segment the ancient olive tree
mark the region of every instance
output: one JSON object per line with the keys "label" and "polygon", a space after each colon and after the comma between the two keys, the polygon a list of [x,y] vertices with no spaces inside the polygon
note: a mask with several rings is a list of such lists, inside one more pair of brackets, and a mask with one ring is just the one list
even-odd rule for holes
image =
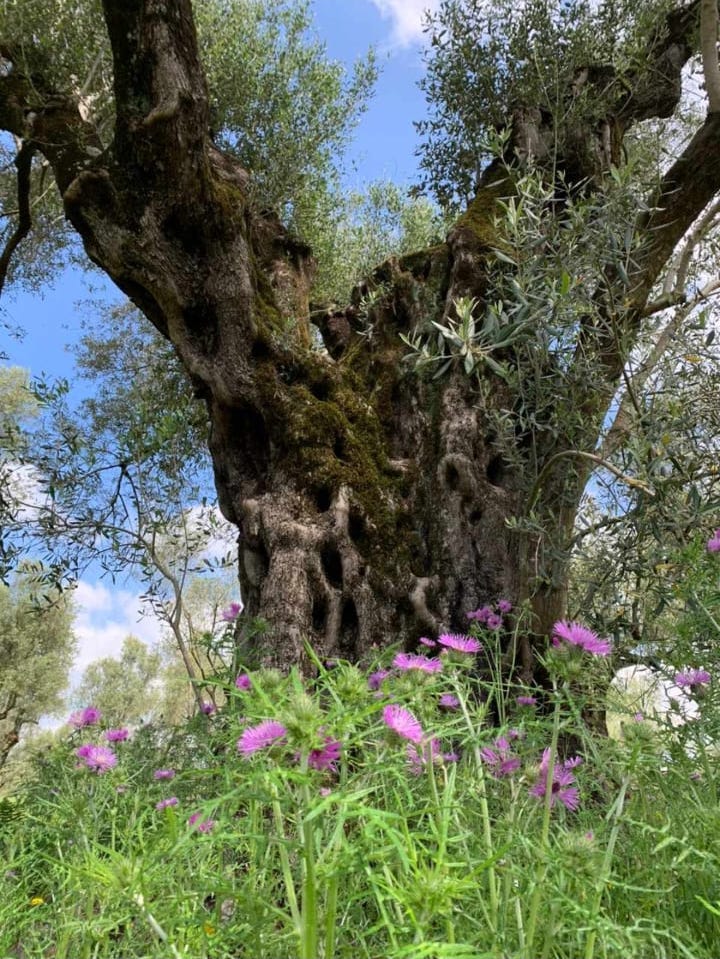
{"label": "ancient olive tree", "polygon": [[[16,138],[20,216],[11,247],[28,227],[28,173],[34,161],[50,165],[66,217],[90,257],[171,342],[209,414],[211,455],[221,509],[239,529],[239,573],[246,606],[271,624],[258,653],[279,663],[301,661],[306,639],[324,656],[360,657],[374,645],[397,639],[411,646],[422,633],[464,627],[466,611],[502,594],[531,611],[517,649],[526,673],[532,673],[537,640],[565,610],[568,542],[609,406],[637,343],[664,308],[694,294],[686,288],[691,252],[710,227],[720,180],[720,82],[715,1],[636,4],[623,23],[579,5],[529,4],[528,11],[544,29],[529,33],[519,83],[500,45],[496,52],[498,76],[506,77],[504,115],[494,118],[496,151],[469,190],[472,197],[443,244],[382,264],[345,309],[311,309],[312,251],[287,231],[279,217],[254,203],[253,175],[215,141],[209,92],[189,0],[102,0],[104,26],[112,55],[111,117],[66,72],[64,87],[53,72],[53,50],[6,5],[1,39],[0,126]],[[678,110],[683,68],[696,54],[702,57],[709,110],[662,168],[639,170],[630,163],[637,129]],[[446,0],[434,29],[435,47],[452,67],[484,39],[461,33],[486,7],[478,2]],[[461,152],[465,170],[479,167],[488,143],[467,141]],[[449,112],[449,139],[428,138],[428,145],[455,143],[465,121]],[[455,102],[439,73],[438,101]],[[616,31],[597,44],[599,24]],[[554,64],[551,85],[539,65]],[[540,82],[525,82],[535,63]],[[522,33],[515,15],[506,26]],[[243,134],[262,139],[261,128]]]}

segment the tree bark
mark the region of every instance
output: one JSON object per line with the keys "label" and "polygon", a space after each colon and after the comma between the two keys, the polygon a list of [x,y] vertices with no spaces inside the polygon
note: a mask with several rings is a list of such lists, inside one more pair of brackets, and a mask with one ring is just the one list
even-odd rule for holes
{"label": "tree bark", "polygon": [[[239,529],[239,575],[246,609],[269,624],[251,653],[266,664],[305,663],[305,642],[321,657],[361,660],[391,642],[411,649],[421,635],[466,629],[466,612],[503,596],[529,607],[533,620],[514,651],[527,680],[535,672],[538,646],[565,611],[567,546],[590,466],[573,451],[592,451],[652,286],[678,240],[720,187],[720,124],[713,114],[666,176],[640,226],[649,239],[630,282],[615,281],[623,310],[581,330],[578,350],[599,364],[594,383],[570,389],[557,403],[583,412],[583,424],[545,446],[539,466],[553,462],[533,500],[542,533],[513,532],[507,522],[528,512],[530,477],[506,464],[491,424],[517,401],[503,380],[488,371],[482,384],[456,370],[435,381],[414,376],[402,363],[406,349],[398,335],[430,332],[432,320],[452,315],[458,296],[485,297],[497,239],[496,200],[512,191],[512,177],[497,163],[485,175],[475,200],[441,246],[381,265],[347,309],[312,315],[323,345],[312,335],[308,300],[313,267],[310,251],[287,234],[278,220],[251,207],[248,173],[214,147],[208,132],[208,95],[197,49],[189,0],[103,0],[114,58],[116,121],[113,143],[102,144],[72,98],[20,73],[18,51],[0,43],[6,69],[0,79],[0,126],[28,142],[52,164],[67,214],[87,252],[173,344],[210,416],[210,449],[221,510]],[[669,115],[677,102],[680,70],[688,57],[697,3],[672,15],[651,44],[656,70],[653,86],[626,76],[609,97],[608,78],[589,71],[576,81],[579,88],[602,83],[603,116],[574,117],[564,134],[566,175],[589,188],[620,161],[623,134],[636,120]],[[547,119],[538,111],[516,111],[506,167],[549,161]],[[360,297],[375,290],[373,311],[364,319]]]}

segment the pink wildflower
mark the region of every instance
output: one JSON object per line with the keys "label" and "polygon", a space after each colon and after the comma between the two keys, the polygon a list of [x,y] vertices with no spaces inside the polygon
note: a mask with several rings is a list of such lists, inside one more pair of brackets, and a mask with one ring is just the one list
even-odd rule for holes
{"label": "pink wildflower", "polygon": [[236,677],[235,684],[236,688],[243,691],[249,691],[252,687],[252,683],[249,674],[241,674]]}
{"label": "pink wildflower", "polygon": [[484,624],[486,623],[489,616],[493,615],[493,611],[489,606],[484,606],[474,611],[468,612],[466,615],[467,619],[477,621]]}
{"label": "pink wildflower", "polygon": [[153,774],[153,778],[157,780],[169,780],[175,777],[176,773],[174,769],[168,769],[156,769]]}
{"label": "pink wildflower", "polygon": [[194,812],[188,819],[188,825],[195,828],[198,831],[202,833],[208,833],[213,829],[216,824],[215,820],[209,819],[201,820],[201,812]]}
{"label": "pink wildflower", "polygon": [[272,720],[266,720],[255,726],[246,728],[237,743],[238,751],[247,757],[260,750],[267,748],[284,739],[287,734],[286,728],[279,722]]}
{"label": "pink wildflower", "polygon": [[512,611],[513,606],[511,602],[505,599],[500,599],[497,604],[498,609],[501,614],[506,614]]}
{"label": "pink wildflower", "polygon": [[179,801],[177,797],[173,796],[168,798],[167,798],[160,801],[155,805],[155,809],[159,811],[163,810],[163,809],[178,805]]}
{"label": "pink wildflower", "polygon": [[443,634],[438,637],[438,642],[443,646],[463,653],[467,653],[471,654],[479,652],[482,648],[480,643],[476,639],[460,634]]}
{"label": "pink wildflower", "polygon": [[372,691],[378,691],[384,679],[389,675],[389,671],[381,669],[371,674],[368,679],[368,688]]}
{"label": "pink wildflower", "polygon": [[126,728],[121,728],[117,729],[108,729],[105,733],[106,740],[110,742],[118,742],[127,740],[129,736],[129,730]]}
{"label": "pink wildflower", "polygon": [[221,614],[221,619],[225,622],[234,622],[237,617],[242,613],[244,607],[242,602],[232,602]]}
{"label": "pink wildflower", "polygon": [[715,553],[720,551],[720,528],[715,530],[714,534],[707,542],[707,551]]}
{"label": "pink wildflower", "polygon": [[502,628],[502,617],[492,612],[487,618],[485,625],[491,630],[496,630]]}
{"label": "pink wildflower", "polygon": [[676,672],[674,679],[675,683],[681,687],[688,687],[708,685],[711,681],[711,676],[706,670],[700,669],[690,669],[684,671]]}
{"label": "pink wildflower", "polygon": [[444,693],[439,698],[439,704],[441,708],[452,710],[458,709],[461,706],[460,701],[454,694],[448,693]]}
{"label": "pink wildflower", "polygon": [[308,764],[311,768],[322,771],[328,770],[335,772],[337,768],[337,763],[340,758],[342,746],[341,742],[330,737],[325,737],[324,746],[319,749],[314,749],[310,751],[308,758]]}
{"label": "pink wildflower", "polygon": [[559,800],[568,810],[575,811],[579,806],[579,792],[575,784],[575,777],[570,770],[579,765],[582,761],[580,757],[575,757],[562,763],[556,762],[553,769],[552,781],[549,781],[549,769],[551,752],[549,748],[544,750],[539,772],[540,777],[537,783],[530,789],[530,794],[544,800],[549,791],[551,808]]}
{"label": "pink wildflower", "polygon": [[434,738],[429,742],[425,742],[420,749],[408,742],[407,751],[408,763],[413,774],[419,775],[423,767],[429,762],[437,763],[440,762],[456,762],[458,758],[455,753],[442,753],[439,739]]}
{"label": "pink wildflower", "polygon": [[398,653],[393,661],[393,666],[404,671],[411,670],[418,670],[429,673],[434,673],[442,671],[443,665],[439,659],[426,657],[427,656],[408,653]]}
{"label": "pink wildflower", "polygon": [[486,747],[480,749],[480,754],[483,760],[490,768],[491,773],[496,779],[510,776],[520,768],[521,764],[520,758],[512,753],[508,739],[503,736],[495,740],[494,748]]}
{"label": "pink wildflower", "polygon": [[516,700],[517,704],[521,706],[533,707],[537,704],[537,700],[534,696],[528,695],[517,695]]}
{"label": "pink wildflower", "polygon": [[435,641],[426,637],[419,637],[419,643],[429,648],[434,648],[438,645]]}
{"label": "pink wildflower", "polygon": [[89,706],[81,710],[76,711],[71,714],[68,719],[68,723],[78,729],[91,725],[95,725],[99,722],[101,715],[100,710],[93,706]]}
{"label": "pink wildflower", "polygon": [[393,704],[385,707],[383,711],[383,720],[388,727],[400,737],[419,744],[423,738],[423,731],[419,722],[411,712],[397,705]]}
{"label": "pink wildflower", "polygon": [[606,656],[611,652],[611,644],[609,640],[599,638],[594,631],[576,622],[559,621],[554,624],[552,641],[554,646],[560,647],[563,641],[569,644],[580,648],[593,655]]}
{"label": "pink wildflower", "polygon": [[109,747],[92,745],[88,744],[76,750],[76,756],[84,761],[87,768],[99,774],[107,772],[117,764],[117,756]]}

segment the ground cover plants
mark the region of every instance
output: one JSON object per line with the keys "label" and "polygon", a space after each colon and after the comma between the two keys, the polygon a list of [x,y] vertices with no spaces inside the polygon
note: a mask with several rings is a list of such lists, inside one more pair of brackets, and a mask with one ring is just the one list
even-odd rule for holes
{"label": "ground cover plants", "polygon": [[611,677],[612,644],[582,623],[557,622],[546,653],[547,689],[509,686],[511,664],[500,655],[523,616],[502,599],[495,606],[469,612],[467,634],[423,637],[416,653],[392,651],[369,670],[346,662],[316,662],[312,678],[269,670],[239,671],[184,728],[108,728],[92,705],[71,714],[65,735],[39,762],[34,779],[0,806],[4,866],[0,879],[0,955],[18,957],[289,957],[594,957],[711,957],[720,938],[719,808],[712,742],[717,690],[711,674],[698,662],[679,672],[678,682],[703,696],[701,717],[681,727],[646,722],[630,702],[621,742],[598,734],[599,696]]}

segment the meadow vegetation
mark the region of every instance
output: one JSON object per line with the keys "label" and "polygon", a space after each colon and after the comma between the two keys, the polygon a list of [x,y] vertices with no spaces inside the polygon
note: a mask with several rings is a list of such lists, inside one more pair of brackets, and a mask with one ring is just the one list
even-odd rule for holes
{"label": "meadow vegetation", "polygon": [[[391,649],[367,669],[343,661],[316,662],[312,677],[266,670],[211,677],[203,709],[184,725],[109,728],[92,704],[73,713],[54,744],[37,760],[29,780],[0,804],[3,869],[0,879],[0,954],[15,957],[303,957],[594,957],[714,957],[720,933],[720,852],[715,841],[720,825],[715,743],[719,718],[716,662],[680,662],[692,646],[675,647],[675,682],[700,703],[699,716],[679,727],[672,716],[646,718],[629,699],[621,739],[607,739],[601,728],[614,644],[583,623],[557,622],[544,659],[548,688],[511,686],[512,665],[501,654],[525,615],[502,598],[493,606],[469,612],[467,633],[425,637],[414,654]],[[718,534],[705,544],[709,596],[717,586]],[[236,603],[227,611],[227,632],[245,628]]]}

